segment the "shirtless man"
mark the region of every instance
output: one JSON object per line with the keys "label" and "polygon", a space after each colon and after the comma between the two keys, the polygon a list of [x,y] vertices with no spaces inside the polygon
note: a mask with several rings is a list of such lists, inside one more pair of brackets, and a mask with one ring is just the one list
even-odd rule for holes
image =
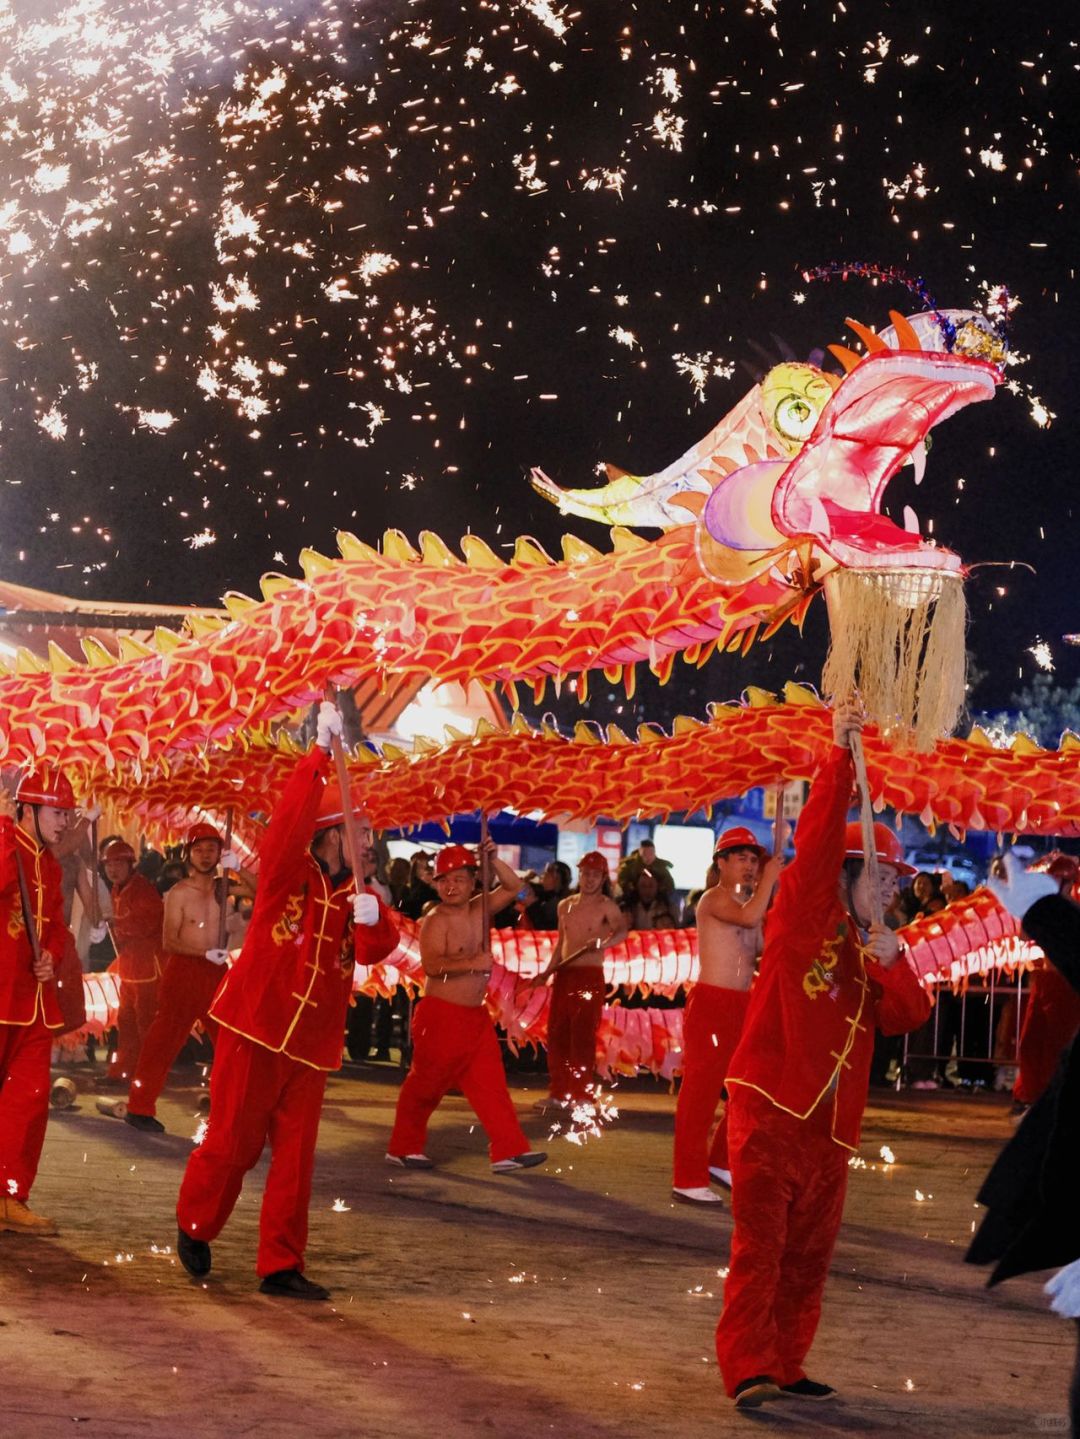
{"label": "shirtless man", "polygon": [[[435,868],[435,885],[441,902],[427,914],[420,926],[420,959],[426,976],[425,995],[417,1008],[412,1030],[414,1050],[411,1067],[401,1090],[386,1159],[389,1164],[410,1169],[431,1169],[434,1163],[424,1153],[429,1118],[450,1088],[460,1089],[487,1133],[492,1170],[499,1175],[544,1163],[545,1153],[531,1152],[510,1098],[495,1029],[483,1004],[493,963],[484,929],[482,897],[475,892],[476,858],[466,846],[450,845],[439,852]],[[499,885],[488,898],[492,913],[512,903],[520,887],[516,872],[496,858],[494,844],[489,840],[486,847]]]}
{"label": "shirtless man", "polygon": [[709,1144],[709,1135],[722,1094],[726,1070],[741,1033],[756,963],[763,949],[763,918],[783,865],[779,857],[768,858],[749,830],[739,827],[722,833],[713,856],[719,882],[703,894],[697,909],[699,976],[684,1010],[683,1075],[676,1108],[673,1196],[682,1203],[715,1204],[721,1200],[709,1186],[710,1177],[730,1187],[726,1117],[722,1115]]}
{"label": "shirtless man", "polygon": [[605,856],[593,850],[579,860],[579,891],[560,902],[558,909],[558,938],[548,967],[531,983],[541,984],[554,974],[548,1020],[549,1098],[534,1106],[542,1111],[551,1106],[573,1108],[592,1102],[592,1083],[596,1057],[596,1038],[602,1016],[606,987],[602,959],[604,949],[622,942],[628,931],[628,920],[610,896],[609,871]]}
{"label": "shirtless man", "polygon": [[[164,1132],[164,1126],[156,1117],[156,1105],[170,1069],[197,1019],[212,1039],[217,1027],[208,1012],[225,972],[229,951],[218,947],[220,912],[216,875],[219,861],[226,872],[240,869],[235,855],[224,852],[224,841],[216,829],[205,822],[191,827],[185,845],[187,873],[165,896],[162,945],[165,968],[159,983],[157,1013],[146,1034],[130,1086],[126,1123],[144,1132]],[[244,874],[245,882],[253,884],[253,876]]]}

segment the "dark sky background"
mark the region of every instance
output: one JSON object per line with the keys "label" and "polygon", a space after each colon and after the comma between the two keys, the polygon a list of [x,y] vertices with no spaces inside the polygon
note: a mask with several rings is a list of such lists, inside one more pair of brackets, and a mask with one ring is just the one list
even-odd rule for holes
{"label": "dark sky background", "polygon": [[[604,531],[557,514],[526,482],[534,463],[565,484],[589,485],[599,459],[645,474],[675,458],[739,401],[779,339],[801,356],[843,336],[845,314],[882,328],[889,308],[921,308],[900,286],[803,282],[802,268],[855,258],[921,275],[940,306],[977,306],[983,284],[1005,284],[1020,302],[1010,327],[1020,394],[1001,393],[936,430],[925,481],[916,495],[909,470],[892,482],[886,508],[896,518],[906,503],[971,565],[1013,561],[1032,568],[977,568],[968,586],[974,661],[987,674],[973,702],[996,707],[1037,670],[1030,646],[1047,640],[1061,680],[1080,675],[1080,652],[1060,639],[1080,627],[1077,593],[1077,128],[1078,17],[1070,5],[977,3],[630,4],[625,1],[376,4],[180,5],[101,6],[93,33],[60,6],[14,4],[0,56],[0,577],[89,598],[211,603],[228,587],[254,593],[263,570],[295,572],[302,545],[332,552],[338,527],[375,543],[384,528],[479,534],[498,550],[526,532],[555,552],[566,528],[604,548]],[[792,633],[696,672],[681,665],[666,691],[643,681],[633,706],[594,681],[588,712],[600,718],[661,720],[737,695],[744,685],[817,679],[823,655],[825,609],[818,603],[802,640]],[[677,357],[703,357],[708,376],[699,396]],[[1034,396],[1057,418],[1045,429],[1033,419]]]}

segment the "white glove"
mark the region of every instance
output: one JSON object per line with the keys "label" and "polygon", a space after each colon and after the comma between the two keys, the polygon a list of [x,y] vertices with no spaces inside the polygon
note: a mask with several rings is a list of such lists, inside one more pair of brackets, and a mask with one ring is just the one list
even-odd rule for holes
{"label": "white glove", "polygon": [[87,822],[92,823],[96,822],[101,816],[102,810],[100,806],[96,804],[88,808],[85,808],[82,812],[82,816]]}
{"label": "white glove", "polygon": [[988,879],[987,885],[1001,904],[1015,917],[1020,920],[1036,901],[1048,895],[1059,893],[1059,884],[1049,874],[1028,872],[1010,852],[1003,857],[1007,879],[991,875]]}
{"label": "white glove", "polygon": [[209,949],[205,952],[205,958],[213,964],[220,966],[227,965],[229,958],[229,951],[226,949],[213,948]]}
{"label": "white glove", "polygon": [[1044,1291],[1052,1298],[1051,1309],[1062,1317],[1080,1319],[1080,1259],[1059,1270],[1044,1286]]}
{"label": "white glove", "polygon": [[100,943],[106,939],[109,933],[108,927],[105,923],[101,923],[92,927],[90,931],[90,942],[95,945]]}
{"label": "white glove", "polygon": [[337,707],[329,701],[324,700],[320,705],[317,718],[316,744],[325,750],[330,750],[332,737],[341,737],[343,732],[343,722],[341,714]]}
{"label": "white glove", "polygon": [[221,867],[223,871],[239,871],[241,864],[240,860],[236,853],[230,849],[223,852],[219,861]]}
{"label": "white glove", "polygon": [[379,904],[376,895],[364,892],[356,894],[353,898],[353,920],[356,925],[370,926],[379,922]]}

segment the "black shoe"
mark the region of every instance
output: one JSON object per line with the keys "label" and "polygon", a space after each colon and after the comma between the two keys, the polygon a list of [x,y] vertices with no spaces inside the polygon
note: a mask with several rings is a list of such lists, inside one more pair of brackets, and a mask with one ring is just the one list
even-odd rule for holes
{"label": "black shoe", "polygon": [[330,1299],[330,1292],[325,1288],[310,1281],[298,1269],[288,1269],[273,1273],[265,1277],[260,1285],[260,1292],[268,1295],[313,1301],[324,1301]]}
{"label": "black shoe", "polygon": [[165,1133],[165,1126],[153,1116],[133,1113],[129,1110],[124,1117],[124,1122],[134,1128],[143,1132]]}
{"label": "black shoe", "polygon": [[209,1274],[212,1262],[210,1245],[204,1241],[195,1239],[178,1227],[177,1254],[184,1268],[193,1278],[200,1279]]}
{"label": "black shoe", "polygon": [[746,1409],[755,1408],[765,1403],[780,1397],[781,1391],[775,1380],[769,1375],[757,1375],[740,1382],[736,1387],[733,1398],[736,1407]]}
{"label": "black shoe", "polygon": [[792,1384],[779,1386],[782,1395],[817,1401],[833,1399],[837,1394],[837,1389],[804,1377]]}
{"label": "black shoe", "polygon": [[494,1173],[499,1174],[508,1173],[541,1165],[547,1160],[547,1152],[527,1152],[513,1157],[494,1162],[491,1167]]}
{"label": "black shoe", "polygon": [[388,1048],[378,1048],[372,1057],[374,1062],[387,1063],[391,1062],[391,1055]]}

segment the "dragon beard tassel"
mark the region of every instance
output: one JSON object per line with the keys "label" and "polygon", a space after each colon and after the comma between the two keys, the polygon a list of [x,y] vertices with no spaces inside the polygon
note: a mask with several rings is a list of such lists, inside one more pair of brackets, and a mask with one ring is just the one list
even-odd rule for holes
{"label": "dragon beard tassel", "polygon": [[822,677],[823,692],[836,700],[858,693],[868,716],[891,747],[926,751],[956,727],[965,698],[965,648],[966,606],[961,575],[923,570],[866,571],[836,570],[824,581],[832,638]]}

